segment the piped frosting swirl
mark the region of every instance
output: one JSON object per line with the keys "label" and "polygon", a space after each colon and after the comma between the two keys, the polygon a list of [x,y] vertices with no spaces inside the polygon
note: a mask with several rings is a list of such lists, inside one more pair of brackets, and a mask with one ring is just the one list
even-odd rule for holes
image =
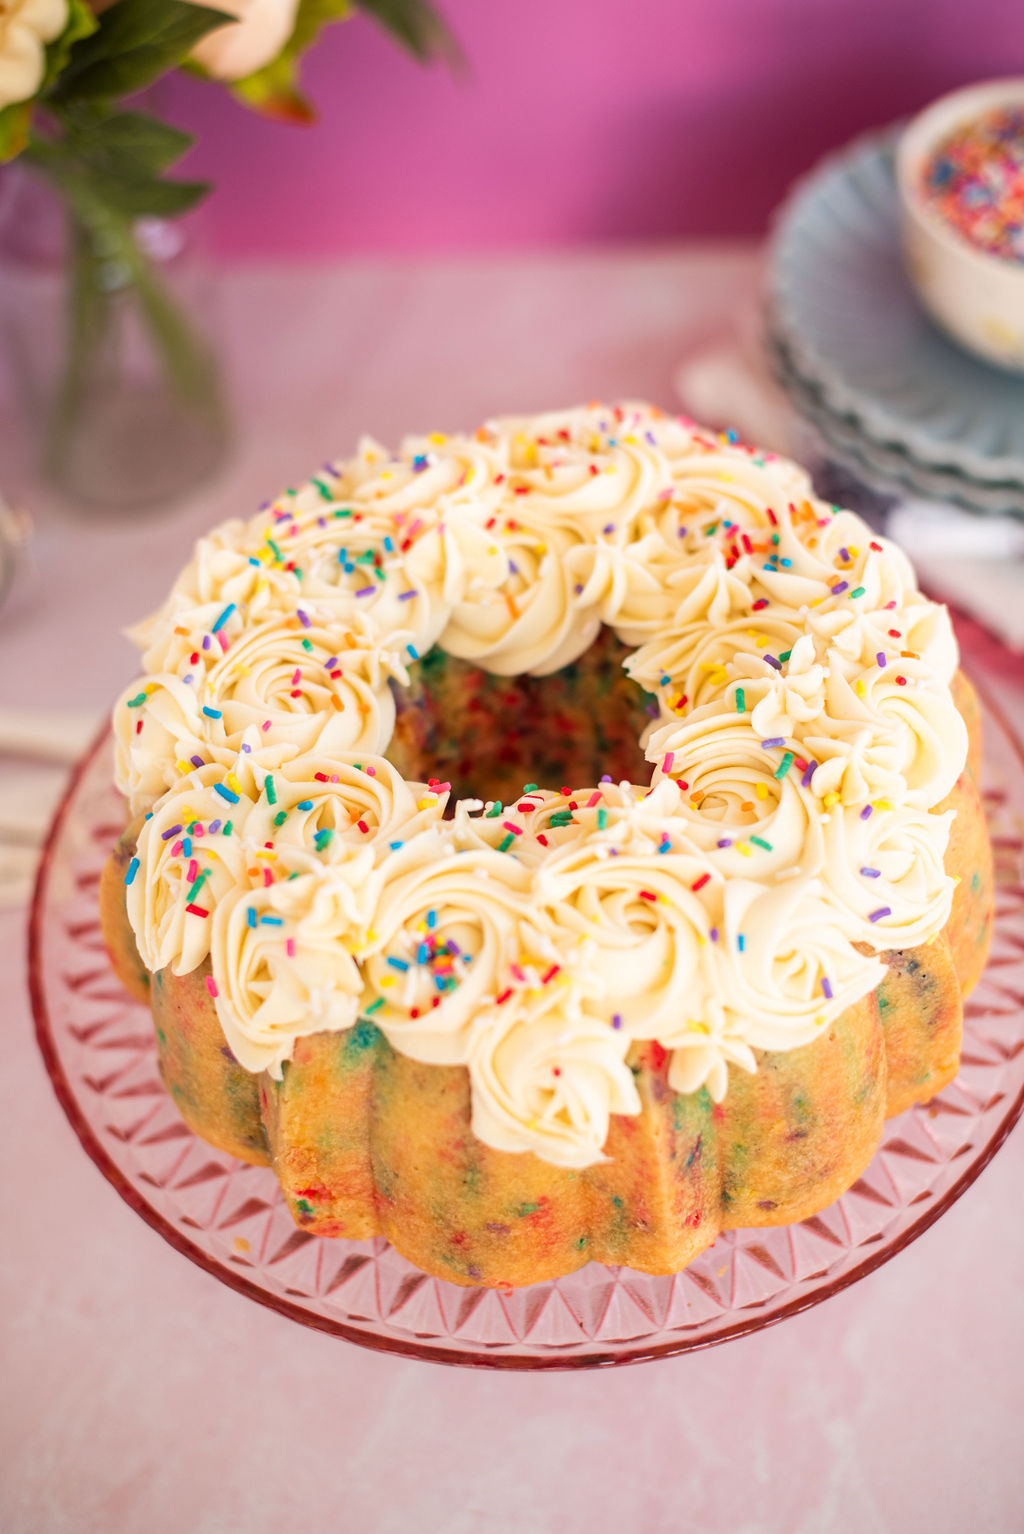
{"label": "piped frosting swirl", "polygon": [[[129,876],[128,911],[146,965],[185,974],[210,958],[210,991],[231,1050],[246,1069],[279,1074],[299,1036],[372,1019],[396,1049],[424,1062],[469,1069],[475,1134],[489,1145],[579,1167],[600,1159],[611,1115],[640,1112],[627,1054],[636,1041],[655,1040],[670,1053],[670,1085],[724,1096],[730,1069],[756,1070],[759,1051],[800,1048],[880,982],[882,950],[929,941],[947,921],[953,885],[942,867],[951,817],[937,811],[964,766],[967,732],[949,694],[957,650],[945,611],[920,595],[908,558],[854,515],[821,503],[800,468],[639,404],[489,422],[472,436],[411,438],[394,456],[367,439],[349,462],[328,465],[306,486],[202,539],[160,611],[135,630],[145,672],[115,707],[118,784],[145,819]],[[656,717],[645,736],[651,783],[602,783],[572,792],[528,784],[514,805],[448,800],[448,784],[406,782],[384,755],[395,723],[394,694],[432,644],[500,675],[551,673],[581,655],[604,623],[631,649],[625,671],[654,696]]]}

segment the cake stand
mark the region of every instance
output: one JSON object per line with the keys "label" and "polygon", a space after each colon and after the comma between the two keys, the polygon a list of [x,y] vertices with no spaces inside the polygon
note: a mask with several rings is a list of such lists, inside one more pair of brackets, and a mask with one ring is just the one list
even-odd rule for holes
{"label": "cake stand", "polygon": [[842,1198],[818,1215],[793,1226],[726,1233],[682,1273],[664,1278],[593,1264],[566,1278],[508,1292],[460,1287],[421,1274],[382,1239],[360,1242],[319,1238],[294,1226],[271,1170],[244,1165],[204,1144],[184,1124],[160,1081],[151,1017],[120,987],[104,951],[98,916],[98,880],[105,858],[124,825],[123,803],[111,785],[113,742],[105,733],[78,766],[54,821],[38,874],[28,935],[30,988],[39,1046],[58,1097],[86,1152],[125,1201],[175,1249],[238,1292],[310,1327],[371,1348],[432,1361],[502,1369],[561,1369],[630,1363],[698,1349],[771,1326],[830,1297],[887,1261],[930,1226],[969,1187],[1006,1137],[1024,1106],[1024,750],[992,699],[982,695],[987,746],[985,796],[996,855],[996,923],[992,962],[967,1007],[961,1073],[937,1099],[888,1122],[881,1147],[866,1172]]}

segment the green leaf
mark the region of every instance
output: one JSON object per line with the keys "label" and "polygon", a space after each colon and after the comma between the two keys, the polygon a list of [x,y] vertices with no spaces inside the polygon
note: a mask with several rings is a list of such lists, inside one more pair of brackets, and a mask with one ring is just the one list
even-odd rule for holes
{"label": "green leaf", "polygon": [[316,121],[316,111],[297,85],[298,72],[295,61],[281,59],[248,77],[231,83],[231,94],[244,105],[273,120],[298,125],[309,125]]}
{"label": "green leaf", "polygon": [[33,102],[11,103],[0,112],[0,162],[7,162],[18,156],[27,145],[33,106]]}
{"label": "green leaf", "polygon": [[278,57],[262,69],[231,85],[232,93],[245,104],[271,117],[292,122],[311,122],[316,115],[299,88],[299,65],[302,57],[316,42],[323,28],[332,23],[348,19],[359,9],[371,15],[418,58],[424,61],[442,51],[454,62],[458,57],[458,50],[440,17],[425,0],[300,0],[293,33]]}
{"label": "green leaf", "polygon": [[[44,77],[35,98],[43,95],[65,66],[74,43],[97,29],[97,22],[83,0],[69,0],[68,20],[61,35],[46,47]],[[35,100],[12,103],[0,111],[0,162],[8,161],[19,155],[26,146]]]}
{"label": "green leaf", "polygon": [[[133,146],[119,141],[117,132],[107,140],[104,129],[114,123],[121,133],[124,118],[132,119],[142,114],[120,114],[112,118],[86,114],[80,108],[68,118],[66,135],[59,140],[32,136],[26,153],[34,165],[58,186],[81,221],[95,224],[110,216],[129,221],[144,215],[173,217],[192,209],[210,190],[208,182],[163,179],[157,170],[143,163]],[[163,156],[170,147],[170,133],[175,136],[175,155],[188,137],[168,128],[166,137],[160,131],[165,125],[155,122],[152,136]]]}
{"label": "green leaf", "polygon": [[159,175],[182,157],[194,142],[194,137],[148,114],[137,112],[122,112],[107,116],[68,119],[67,142],[72,153],[86,157],[93,164],[121,169],[127,175]]}
{"label": "green leaf", "polygon": [[69,0],[68,22],[59,37],[46,47],[46,67],[40,93],[45,95],[69,62],[74,45],[96,32],[99,23],[84,0]]}
{"label": "green leaf", "polygon": [[370,16],[421,62],[426,62],[442,52],[453,58],[457,51],[453,40],[442,18],[426,0],[356,0],[358,8]]}
{"label": "green leaf", "polygon": [[116,98],[139,91],[182,61],[201,38],[211,31],[238,19],[230,14],[183,0],[118,0],[99,16],[98,29],[73,47],[69,63],[52,94],[57,101]]}
{"label": "green leaf", "polygon": [[352,0],[300,0],[294,29],[284,51],[296,58],[309,49],[317,40],[322,28],[334,22],[346,20],[355,12]]}
{"label": "green leaf", "polygon": [[307,123],[315,120],[315,112],[299,89],[299,63],[303,54],[315,44],[322,29],[331,23],[348,19],[354,12],[351,0],[300,0],[293,32],[279,55],[266,66],[241,80],[232,83],[232,93],[241,101],[268,116],[292,122]]}
{"label": "green leaf", "polygon": [[145,216],[174,217],[188,211],[199,203],[210,189],[210,184],[205,182],[163,179],[129,174],[114,167],[110,172],[84,170],[80,173],[89,180],[93,194],[108,207],[130,218]]}
{"label": "green leaf", "polygon": [[107,112],[101,104],[76,103],[62,112],[63,137],[45,142],[49,166],[62,166],[64,175],[81,180],[98,201],[128,218],[145,215],[174,216],[195,206],[210,188],[206,183],[162,179],[162,173],[185,153],[193,141],[192,136],[149,115],[137,112]]}

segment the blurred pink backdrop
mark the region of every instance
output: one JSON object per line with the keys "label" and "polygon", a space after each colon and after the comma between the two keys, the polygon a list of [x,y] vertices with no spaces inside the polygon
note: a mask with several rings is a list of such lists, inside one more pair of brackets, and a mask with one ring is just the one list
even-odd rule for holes
{"label": "blurred pink backdrop", "polygon": [[317,126],[305,130],[254,120],[208,84],[183,78],[170,87],[173,115],[202,136],[188,169],[218,182],[201,220],[213,249],[223,254],[324,256],[339,252],[453,250],[758,233],[792,178],[850,135],[913,110],[935,95],[972,78],[1024,72],[1024,25],[1011,0],[566,0],[438,0],[468,59],[468,75],[456,78],[442,66],[421,70],[363,17],[333,29],[306,63],[305,83],[321,114]]}

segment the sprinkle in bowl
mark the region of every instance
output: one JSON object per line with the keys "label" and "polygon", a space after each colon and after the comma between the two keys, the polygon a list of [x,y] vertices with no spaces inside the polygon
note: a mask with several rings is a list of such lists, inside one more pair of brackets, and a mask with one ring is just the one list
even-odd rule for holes
{"label": "sprinkle in bowl", "polygon": [[911,121],[901,136],[897,156],[903,244],[908,271],[922,304],[937,323],[967,350],[1009,371],[1024,373],[1024,76],[972,85],[938,99]]}

